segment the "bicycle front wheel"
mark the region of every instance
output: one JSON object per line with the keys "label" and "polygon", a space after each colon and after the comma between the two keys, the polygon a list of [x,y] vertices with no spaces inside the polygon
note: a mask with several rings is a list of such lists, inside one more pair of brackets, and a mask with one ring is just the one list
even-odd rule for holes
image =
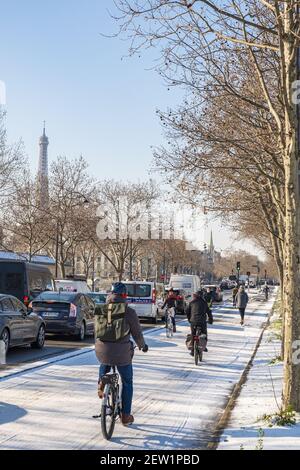
{"label": "bicycle front wheel", "polygon": [[110,385],[106,385],[104,393],[104,397],[103,402],[101,409],[101,427],[103,436],[106,440],[110,440],[113,434],[115,425],[116,417],[115,409],[116,405],[116,400],[114,388]]}

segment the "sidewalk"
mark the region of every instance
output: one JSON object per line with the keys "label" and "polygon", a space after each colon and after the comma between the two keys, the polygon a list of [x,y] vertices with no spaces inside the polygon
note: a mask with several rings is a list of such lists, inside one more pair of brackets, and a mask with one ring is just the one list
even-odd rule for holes
{"label": "sidewalk", "polygon": [[259,438],[259,431],[261,428],[263,434],[262,443],[263,450],[300,450],[300,424],[290,427],[284,427],[276,426],[271,428],[260,418],[265,414],[272,414],[278,411],[278,407],[281,403],[281,398],[283,371],[283,366],[281,362],[274,365],[269,363],[280,354],[281,345],[279,340],[275,338],[273,328],[269,328],[265,333],[260,347],[259,348],[246,382],[243,387],[231,416],[230,423],[223,433],[221,439],[218,450],[237,450],[241,449],[250,450],[255,450],[258,445]]}
{"label": "sidewalk", "polygon": [[99,420],[94,420],[92,416],[99,413],[100,402],[96,394],[98,367],[94,352],[89,349],[71,357],[59,358],[37,368],[0,378],[0,426],[0,449],[154,449],[205,449],[220,414],[223,410],[234,386],[238,381],[253,352],[263,324],[270,310],[272,302],[264,303],[255,301],[250,304],[244,329],[239,324],[239,315],[229,305],[217,308],[215,314],[215,324],[209,328],[209,350],[200,366],[195,366],[185,347],[185,337],[189,330],[185,321],[178,326],[178,333],[171,339],[166,339],[164,329],[152,330],[145,335],[151,350],[146,354],[138,352],[135,357],[135,387],[133,411],[137,419],[133,427],[127,429],[117,424],[112,442],[108,443],[102,439]]}

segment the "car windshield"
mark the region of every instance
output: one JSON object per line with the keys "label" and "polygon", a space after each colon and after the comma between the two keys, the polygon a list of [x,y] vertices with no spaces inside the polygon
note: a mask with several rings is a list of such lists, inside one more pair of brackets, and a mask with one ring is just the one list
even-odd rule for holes
{"label": "car windshield", "polygon": [[93,294],[88,294],[89,297],[94,300],[94,302],[98,304],[99,303],[106,303],[106,296],[105,294],[91,293]]}
{"label": "car windshield", "polygon": [[39,295],[35,298],[35,302],[38,301],[58,301],[56,302],[62,301],[73,302],[75,299],[77,294],[64,292],[44,292]]}
{"label": "car windshield", "polygon": [[126,289],[128,297],[151,297],[151,285],[147,284],[126,284]]}

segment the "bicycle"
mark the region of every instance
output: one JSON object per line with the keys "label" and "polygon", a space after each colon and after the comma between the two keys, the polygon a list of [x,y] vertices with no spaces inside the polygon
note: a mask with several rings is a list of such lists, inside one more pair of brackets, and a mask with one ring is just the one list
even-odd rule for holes
{"label": "bicycle", "polygon": [[194,357],[195,365],[197,366],[199,361],[202,362],[203,356],[203,351],[205,351],[207,344],[207,337],[206,335],[201,333],[201,328],[197,326],[196,331],[194,336],[193,334],[194,353]]}
{"label": "bicycle", "polygon": [[116,370],[116,366],[112,366],[112,373],[109,373],[103,376],[101,380],[105,386],[104,391],[104,397],[102,402],[101,411],[100,415],[93,416],[93,418],[101,418],[101,428],[103,436],[106,440],[110,440],[112,437],[117,419],[121,419],[122,400],[121,395],[121,386],[120,377]]}
{"label": "bicycle", "polygon": [[172,318],[172,314],[170,314],[170,310],[172,309],[167,309],[166,312],[166,334],[167,338],[169,338],[173,337],[174,332],[174,328]]}
{"label": "bicycle", "polygon": [[[116,366],[111,366],[112,372],[106,374],[101,378],[101,382],[105,385],[104,390],[104,395],[102,403],[100,416],[99,414],[92,417],[96,419],[101,418],[101,427],[102,433],[104,438],[109,441],[112,437],[114,430],[116,422],[119,418],[121,421],[122,405],[122,385],[119,374],[117,370]],[[144,353],[148,352],[148,345],[145,345],[142,350]],[[134,345],[134,349],[138,348]]]}

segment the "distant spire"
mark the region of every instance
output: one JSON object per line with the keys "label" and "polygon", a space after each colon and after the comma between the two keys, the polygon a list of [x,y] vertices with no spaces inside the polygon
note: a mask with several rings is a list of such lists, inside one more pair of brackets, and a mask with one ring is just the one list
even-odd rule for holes
{"label": "distant spire", "polygon": [[44,119],[43,124],[43,136],[46,136],[46,122]]}
{"label": "distant spire", "polygon": [[214,253],[214,246],[213,237],[213,233],[211,229],[210,245],[209,250],[211,255],[215,254]]}

